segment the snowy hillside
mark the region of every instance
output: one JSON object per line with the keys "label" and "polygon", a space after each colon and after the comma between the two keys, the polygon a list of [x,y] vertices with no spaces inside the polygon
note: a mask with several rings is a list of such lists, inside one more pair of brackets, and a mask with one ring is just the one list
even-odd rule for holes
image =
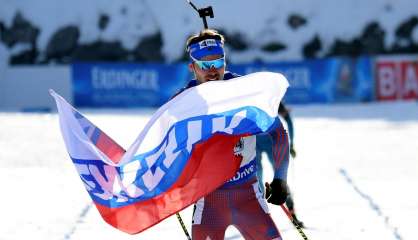
{"label": "snowy hillside", "polygon": [[[0,53],[1,61],[16,64],[32,63],[36,64],[57,62],[66,63],[76,59],[82,60],[131,61],[163,61],[170,62],[182,60],[184,52],[184,42],[188,35],[202,29],[202,22],[185,0],[91,0],[87,2],[82,0],[62,1],[46,0],[40,1],[24,0],[18,1],[0,0]],[[211,1],[195,0],[194,3],[199,7],[213,6],[215,18],[209,20],[209,26],[219,29],[227,36],[230,60],[236,62],[292,60],[310,57],[323,57],[333,55],[357,55],[362,54],[418,52],[418,1],[410,0],[366,0],[320,0],[316,1],[304,0],[291,1],[287,0],[269,0],[259,1],[245,0]]]}

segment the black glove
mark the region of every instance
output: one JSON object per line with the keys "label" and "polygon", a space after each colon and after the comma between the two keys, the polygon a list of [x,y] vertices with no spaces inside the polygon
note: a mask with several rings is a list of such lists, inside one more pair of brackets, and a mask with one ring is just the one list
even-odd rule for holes
{"label": "black glove", "polygon": [[296,156],[296,152],[292,143],[290,146],[290,154],[292,157],[293,158],[297,157]]}
{"label": "black glove", "polygon": [[272,204],[279,205],[283,204],[286,200],[289,193],[288,187],[286,181],[285,181],[281,179],[273,179],[273,180],[269,185],[267,182],[265,183],[266,191],[266,196],[267,202]]}

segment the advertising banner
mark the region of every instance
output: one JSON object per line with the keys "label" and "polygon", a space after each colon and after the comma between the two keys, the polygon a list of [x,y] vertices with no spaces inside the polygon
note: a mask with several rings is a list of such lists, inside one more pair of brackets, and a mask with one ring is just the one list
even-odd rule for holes
{"label": "advertising banner", "polygon": [[[157,107],[163,104],[180,89],[185,86],[192,76],[189,71],[186,63],[170,64],[144,64],[122,63],[74,63],[72,67],[72,72],[74,103],[77,107]],[[237,64],[227,64],[227,70],[242,75],[260,71],[268,71],[282,73],[289,81],[290,85],[284,99],[288,103],[304,104],[309,103],[358,102],[370,101],[374,99],[374,86],[371,60],[366,57],[361,58],[334,58],[292,62]]]}
{"label": "advertising banner", "polygon": [[258,71],[266,71],[279,72],[286,76],[290,83],[290,86],[285,96],[285,101],[289,103],[320,103],[343,102],[348,102],[371,101],[373,97],[373,90],[371,60],[368,57],[354,59],[350,58],[334,58],[292,62],[253,64],[227,65],[231,71],[241,74],[246,74]]}
{"label": "advertising banner", "polygon": [[72,75],[74,102],[75,106],[82,107],[157,107],[163,104],[181,88],[187,83],[189,76],[187,65],[183,64],[170,64],[172,65],[156,64],[106,63],[76,63],[72,65]]}
{"label": "advertising banner", "polygon": [[418,55],[406,55],[402,56],[394,56],[376,57],[374,66],[376,85],[375,84],[376,99],[382,101],[388,100],[411,99],[418,99]]}

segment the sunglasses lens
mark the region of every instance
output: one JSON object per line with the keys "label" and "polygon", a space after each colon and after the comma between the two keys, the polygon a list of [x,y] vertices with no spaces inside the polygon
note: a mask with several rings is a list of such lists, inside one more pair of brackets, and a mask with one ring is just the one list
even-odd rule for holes
{"label": "sunglasses lens", "polygon": [[213,67],[213,68],[218,69],[224,66],[225,62],[224,63],[224,58],[219,58],[219,59],[207,61],[195,61],[199,67],[200,68],[203,70],[208,70]]}

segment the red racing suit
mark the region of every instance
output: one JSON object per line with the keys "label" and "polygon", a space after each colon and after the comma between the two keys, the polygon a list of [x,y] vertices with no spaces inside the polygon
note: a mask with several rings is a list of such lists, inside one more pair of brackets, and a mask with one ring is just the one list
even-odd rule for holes
{"label": "red racing suit", "polygon": [[[193,214],[192,229],[192,236],[193,240],[223,240],[227,227],[231,225],[236,227],[245,239],[268,240],[273,239],[278,240],[282,239],[278,230],[270,215],[267,204],[257,182],[256,171],[256,136],[242,137],[234,149],[235,153],[241,155],[242,159],[240,167],[236,174],[222,186],[196,202]],[[289,157],[289,143],[288,136],[280,121],[279,126],[267,134],[271,136],[273,144],[274,171],[274,178],[278,178],[286,180]],[[230,72],[225,72],[224,81],[239,76]],[[192,80],[183,90],[198,85],[197,80]]]}

